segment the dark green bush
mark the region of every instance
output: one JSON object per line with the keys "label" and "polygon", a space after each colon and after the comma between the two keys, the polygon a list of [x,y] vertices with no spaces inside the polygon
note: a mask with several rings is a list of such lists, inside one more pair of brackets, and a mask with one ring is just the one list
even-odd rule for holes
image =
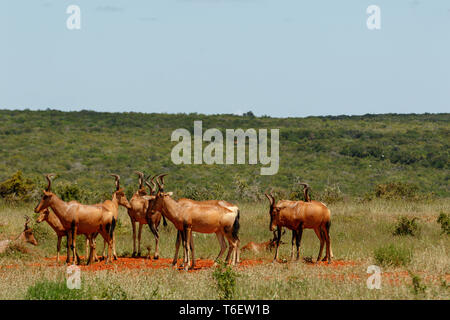
{"label": "dark green bush", "polygon": [[418,197],[418,189],[417,185],[401,182],[391,182],[386,184],[378,184],[375,188],[374,194],[377,198],[390,199],[412,199]]}
{"label": "dark green bush", "polygon": [[416,236],[420,233],[420,229],[417,223],[417,218],[415,217],[411,219],[405,216],[401,216],[398,220],[393,232],[393,235],[398,235],[402,236],[405,235]]}
{"label": "dark green bush", "polygon": [[442,234],[446,234],[449,235],[450,233],[450,217],[449,215],[442,212],[441,212],[437,220],[437,221],[441,226]]}

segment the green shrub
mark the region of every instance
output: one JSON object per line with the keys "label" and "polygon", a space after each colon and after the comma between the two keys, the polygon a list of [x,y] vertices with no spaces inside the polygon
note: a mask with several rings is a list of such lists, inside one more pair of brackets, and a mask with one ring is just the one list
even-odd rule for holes
{"label": "green shrub", "polygon": [[398,220],[394,230],[393,235],[400,235],[400,236],[404,235],[417,236],[419,233],[420,229],[417,223],[416,222],[417,218],[415,217],[411,219],[405,216],[401,216]]}
{"label": "green shrub", "polygon": [[386,266],[393,266],[395,267],[409,264],[412,258],[412,254],[411,250],[390,244],[386,246],[380,247],[374,250],[374,255],[376,263]]}
{"label": "green shrub", "polygon": [[412,281],[414,295],[424,294],[426,292],[426,288],[427,288],[425,284],[422,284],[421,278],[417,275],[416,275],[411,272],[408,273],[410,274]]}
{"label": "green shrub", "polygon": [[450,217],[449,215],[442,212],[441,212],[437,220],[437,221],[441,226],[442,234],[446,234],[449,235],[450,233]]}
{"label": "green shrub", "polygon": [[65,281],[55,281],[43,280],[45,281],[40,281],[29,287],[28,288],[24,299],[31,300],[73,300],[88,299],[92,299],[87,292],[81,289],[69,289],[67,286]]}
{"label": "green shrub", "polygon": [[8,179],[0,183],[0,196],[8,200],[15,201],[27,201],[30,199],[31,193],[35,187],[33,182],[29,179],[24,177],[21,171],[19,170]]}
{"label": "green shrub", "polygon": [[236,277],[239,275],[233,271],[231,267],[227,265],[222,261],[213,272],[213,276],[216,281],[219,299],[227,300],[232,299],[236,289]]}
{"label": "green shrub", "polygon": [[64,184],[60,184],[55,187],[55,193],[64,201],[70,201],[74,200],[82,202],[87,198],[85,193],[84,192],[77,184],[69,183],[62,183]]}
{"label": "green shrub", "polygon": [[386,184],[378,184],[375,188],[375,192],[374,190],[375,197],[379,198],[388,199],[411,199],[418,198],[418,187],[413,184],[401,182],[391,182]]}

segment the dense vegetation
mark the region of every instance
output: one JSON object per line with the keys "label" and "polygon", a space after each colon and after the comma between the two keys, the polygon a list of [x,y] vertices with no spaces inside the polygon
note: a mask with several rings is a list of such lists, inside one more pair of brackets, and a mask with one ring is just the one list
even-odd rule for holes
{"label": "dense vegetation", "polygon": [[[0,183],[0,197],[21,197],[35,200],[44,184],[43,173],[58,173],[54,188],[67,199],[98,201],[108,197],[114,186],[110,173],[121,174],[123,185],[130,194],[136,187],[136,176],[132,171],[141,170],[148,174],[169,173],[166,184],[176,195],[201,199],[218,197],[253,201],[261,199],[262,192],[270,187],[287,197],[299,196],[299,180],[311,183],[313,197],[332,200],[344,197],[393,197],[389,193],[394,187],[408,196],[424,193],[444,197],[449,197],[450,164],[449,160],[450,130],[450,114],[432,114],[341,116],[294,118],[255,117],[250,111],[243,116],[231,115],[114,113],[45,111],[14,111],[0,110]],[[175,165],[170,158],[171,150],[178,143],[170,141],[172,130],[185,128],[192,132],[195,120],[203,120],[203,130],[210,128],[227,129],[280,128],[280,170],[275,176],[260,176],[260,165]],[[16,175],[14,179],[22,179],[20,186],[6,180]]]}

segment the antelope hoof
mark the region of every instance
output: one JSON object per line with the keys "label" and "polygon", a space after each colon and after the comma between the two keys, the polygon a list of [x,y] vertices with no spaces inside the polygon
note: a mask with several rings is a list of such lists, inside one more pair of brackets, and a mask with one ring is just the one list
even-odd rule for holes
{"label": "antelope hoof", "polygon": [[138,252],[137,255],[137,257],[141,257],[141,252]]}
{"label": "antelope hoof", "polygon": [[117,255],[114,255],[113,259],[114,257],[114,260],[118,260],[118,259]]}
{"label": "antelope hoof", "polygon": [[158,260],[159,259],[159,255],[157,254],[155,254],[153,258],[154,260]]}

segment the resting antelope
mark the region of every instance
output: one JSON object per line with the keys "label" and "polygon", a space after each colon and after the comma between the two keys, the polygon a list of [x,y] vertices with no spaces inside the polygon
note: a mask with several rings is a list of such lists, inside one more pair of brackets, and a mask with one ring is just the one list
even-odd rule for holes
{"label": "resting antelope", "polygon": [[4,240],[0,241],[0,253],[3,253],[8,247],[12,241],[20,240],[27,243],[30,243],[36,246],[38,243],[33,234],[31,229],[28,225],[30,218],[27,216],[25,216],[26,222],[25,220],[24,229],[16,238],[11,238],[11,240]]}
{"label": "resting antelope", "polygon": [[91,205],[84,205],[74,201],[66,202],[62,200],[51,191],[51,175],[46,175],[48,183],[47,190],[43,190],[43,197],[35,209],[36,214],[50,207],[59,219],[63,226],[70,231],[68,234],[68,239],[73,256],[73,264],[79,263],[76,250],[76,238],[77,234],[83,234],[87,236],[89,240],[90,250],[89,258],[87,264],[91,263],[95,249],[94,235],[100,233],[108,244],[108,254],[106,262],[109,262],[111,258],[112,238],[114,228],[116,223],[113,210],[118,208],[120,198],[124,197],[123,189],[116,191],[113,195],[113,199],[105,201],[101,204]]}
{"label": "resting antelope", "polygon": [[27,216],[25,216],[26,222],[25,220],[24,228],[23,232],[16,238],[16,240],[18,239],[28,243],[30,243],[36,246],[38,245],[38,243],[33,234],[32,230],[28,225],[29,221],[30,223],[30,218]]}
{"label": "resting antelope", "polygon": [[300,201],[295,201],[281,200],[275,203],[275,199],[272,194],[265,193],[270,203],[270,231],[273,231],[278,226],[278,235],[276,245],[276,250],[274,260],[275,262],[278,257],[279,242],[281,237],[281,228],[286,227],[293,231],[291,259],[294,259],[294,238],[296,243],[297,253],[296,259],[298,260],[299,256],[299,250],[303,229],[313,229],[320,241],[320,247],[317,261],[320,261],[324,245],[326,242],[326,256],[324,259],[330,263],[332,258],[331,243],[329,232],[331,224],[331,215],[330,211],[323,203],[313,200],[308,202]]}
{"label": "resting antelope", "polygon": [[[241,251],[247,251],[245,250],[256,252],[254,253],[258,253],[261,251],[266,250],[270,250],[275,247],[277,239],[277,236],[276,231],[273,231],[273,235],[274,237],[268,241],[260,243],[256,243],[252,241],[251,241],[241,248]],[[280,244],[283,244],[285,242],[280,241]]]}
{"label": "resting antelope", "polygon": [[[186,271],[189,267],[190,261],[189,251],[191,251],[192,231],[203,233],[216,233],[221,249],[216,260],[220,259],[226,249],[226,244],[224,238],[225,236],[229,243],[229,250],[226,258],[226,262],[235,264],[239,260],[238,253],[239,236],[238,238],[240,212],[238,207],[224,201],[217,201],[199,202],[187,199],[184,201],[176,201],[171,198],[172,192],[164,192],[164,175],[159,175],[157,182],[159,188],[155,198],[151,203],[153,212],[157,211],[161,212],[164,216],[173,223],[182,239],[184,254],[184,267]],[[193,259],[191,269],[196,265]],[[175,258],[173,263],[177,264]]]}

